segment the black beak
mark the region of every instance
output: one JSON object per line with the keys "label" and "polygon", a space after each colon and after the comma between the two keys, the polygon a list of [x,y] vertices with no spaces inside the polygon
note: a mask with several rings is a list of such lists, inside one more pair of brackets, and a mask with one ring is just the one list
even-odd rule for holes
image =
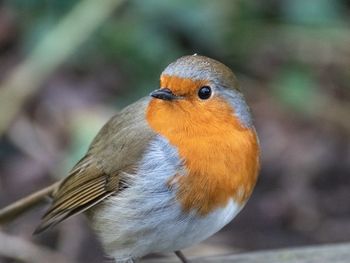
{"label": "black beak", "polygon": [[152,92],[150,95],[151,96],[158,99],[170,101],[176,99],[181,98],[173,94],[171,90],[167,88],[160,88],[162,89],[158,89]]}

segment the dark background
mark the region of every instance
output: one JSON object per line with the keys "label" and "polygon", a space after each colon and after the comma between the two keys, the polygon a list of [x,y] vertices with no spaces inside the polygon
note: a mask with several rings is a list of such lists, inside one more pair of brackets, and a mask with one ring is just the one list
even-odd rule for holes
{"label": "dark background", "polygon": [[[262,170],[255,192],[245,208],[234,221],[213,237],[187,254],[200,255],[350,241],[350,87],[350,2],[333,0],[197,1],[192,0],[174,1],[125,1],[117,7],[109,18],[66,58],[49,72],[39,71],[40,78],[28,76],[21,80],[15,96],[9,96],[14,89],[6,87],[9,76],[17,76],[23,61],[31,61],[32,55],[41,42],[72,10],[83,2],[63,0],[14,0],[0,2],[0,96],[7,104],[0,105],[0,119],[16,111],[10,122],[0,123],[0,207],[43,187],[66,175],[70,168],[83,154],[92,138],[107,119],[124,106],[158,88],[159,75],[166,65],[180,56],[197,53],[221,60],[235,71],[253,113],[262,148]],[[39,208],[8,225],[0,227],[2,232],[34,244],[40,249],[46,247],[76,262],[101,262],[103,255],[83,216],[72,218],[51,231],[35,237],[30,236],[44,210]],[[60,57],[58,48],[48,56],[42,56],[43,61]],[[1,255],[1,242],[6,242],[0,238],[0,262],[20,262]],[[15,241],[12,254],[22,253]],[[63,35],[69,46],[70,37],[68,31]],[[21,104],[21,93],[29,93]]]}

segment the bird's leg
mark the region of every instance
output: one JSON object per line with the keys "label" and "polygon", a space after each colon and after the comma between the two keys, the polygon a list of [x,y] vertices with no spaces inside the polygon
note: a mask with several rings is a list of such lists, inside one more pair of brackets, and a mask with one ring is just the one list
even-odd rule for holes
{"label": "bird's leg", "polygon": [[182,263],[190,263],[184,255],[179,249],[178,251],[176,251],[174,252],[177,257],[179,258]]}

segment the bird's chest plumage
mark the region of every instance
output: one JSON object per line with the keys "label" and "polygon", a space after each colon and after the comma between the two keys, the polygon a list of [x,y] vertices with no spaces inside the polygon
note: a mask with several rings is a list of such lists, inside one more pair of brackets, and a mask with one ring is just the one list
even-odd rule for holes
{"label": "bird's chest plumage", "polygon": [[183,210],[188,212],[195,211],[199,216],[204,216],[219,208],[224,208],[232,199],[239,204],[244,204],[250,195],[256,182],[259,163],[259,149],[256,135],[254,130],[244,126],[235,115],[230,105],[218,99],[217,103],[213,103],[210,107],[201,104],[197,104],[198,111],[193,110],[193,104],[189,101],[171,105],[156,101],[151,101],[146,114],[148,123],[153,130],[168,140],[170,145],[177,149],[179,157],[183,163],[185,170],[174,174],[168,184],[177,188],[176,198],[181,205]]}
{"label": "bird's chest plumage", "polygon": [[153,252],[165,252],[184,248],[205,239],[216,232],[229,222],[240,209],[240,205],[232,200],[223,207],[219,208],[205,216],[201,216],[195,211],[185,211],[183,206],[179,200],[180,185],[173,180],[171,185],[169,184],[175,175],[186,176],[186,171],[183,161],[179,156],[178,149],[170,144],[167,139],[158,136],[150,145],[134,174],[129,175],[129,182],[130,186],[117,195],[110,198],[97,208],[93,216],[93,225],[100,236],[108,253],[119,259],[135,257]]}
{"label": "bird's chest plumage", "polygon": [[[218,178],[212,182],[211,177],[215,178],[221,166],[225,166],[229,159],[220,154],[221,150],[212,152],[212,156],[223,160],[217,161],[217,169],[212,169],[210,164],[211,158],[200,152],[200,145],[190,145],[195,142],[183,141],[190,146],[188,150],[199,158],[197,163],[190,163],[197,160],[184,160],[179,148],[171,144],[168,139],[158,135],[150,144],[135,173],[129,176],[129,182],[130,186],[117,195],[108,199],[99,208],[93,221],[95,228],[100,235],[108,253],[121,258],[146,254],[153,252],[160,252],[171,251],[184,248],[201,241],[212,235],[233,219],[243,205],[233,197],[233,188],[228,191],[223,185],[228,182],[224,182]],[[208,167],[204,170],[209,174],[202,174],[194,169],[194,164]]]}

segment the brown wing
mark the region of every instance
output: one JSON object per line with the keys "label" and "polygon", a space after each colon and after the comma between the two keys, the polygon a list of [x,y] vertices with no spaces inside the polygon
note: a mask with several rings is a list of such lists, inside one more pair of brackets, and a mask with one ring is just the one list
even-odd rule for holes
{"label": "brown wing", "polygon": [[92,143],[85,157],[75,166],[66,179],[64,179],[53,196],[53,201],[50,207],[42,219],[41,223],[36,229],[34,233],[39,233],[71,216],[82,212],[90,208],[113,194],[117,193],[119,188],[119,182],[123,180],[122,176],[123,172],[130,171],[141,158],[144,151],[150,139],[154,136],[154,132],[149,128],[144,118],[144,114],[148,99],[144,99],[128,107],[119,114],[112,118],[101,130]]}
{"label": "brown wing", "polygon": [[36,229],[34,233],[39,233],[50,227],[54,226],[70,216],[80,213],[86,210],[114,193],[118,190],[119,180],[119,175],[108,175],[97,169],[94,163],[90,163],[88,159],[83,159],[69,175],[60,185],[56,193],[54,194],[53,201],[49,209],[43,217],[40,225]]}

